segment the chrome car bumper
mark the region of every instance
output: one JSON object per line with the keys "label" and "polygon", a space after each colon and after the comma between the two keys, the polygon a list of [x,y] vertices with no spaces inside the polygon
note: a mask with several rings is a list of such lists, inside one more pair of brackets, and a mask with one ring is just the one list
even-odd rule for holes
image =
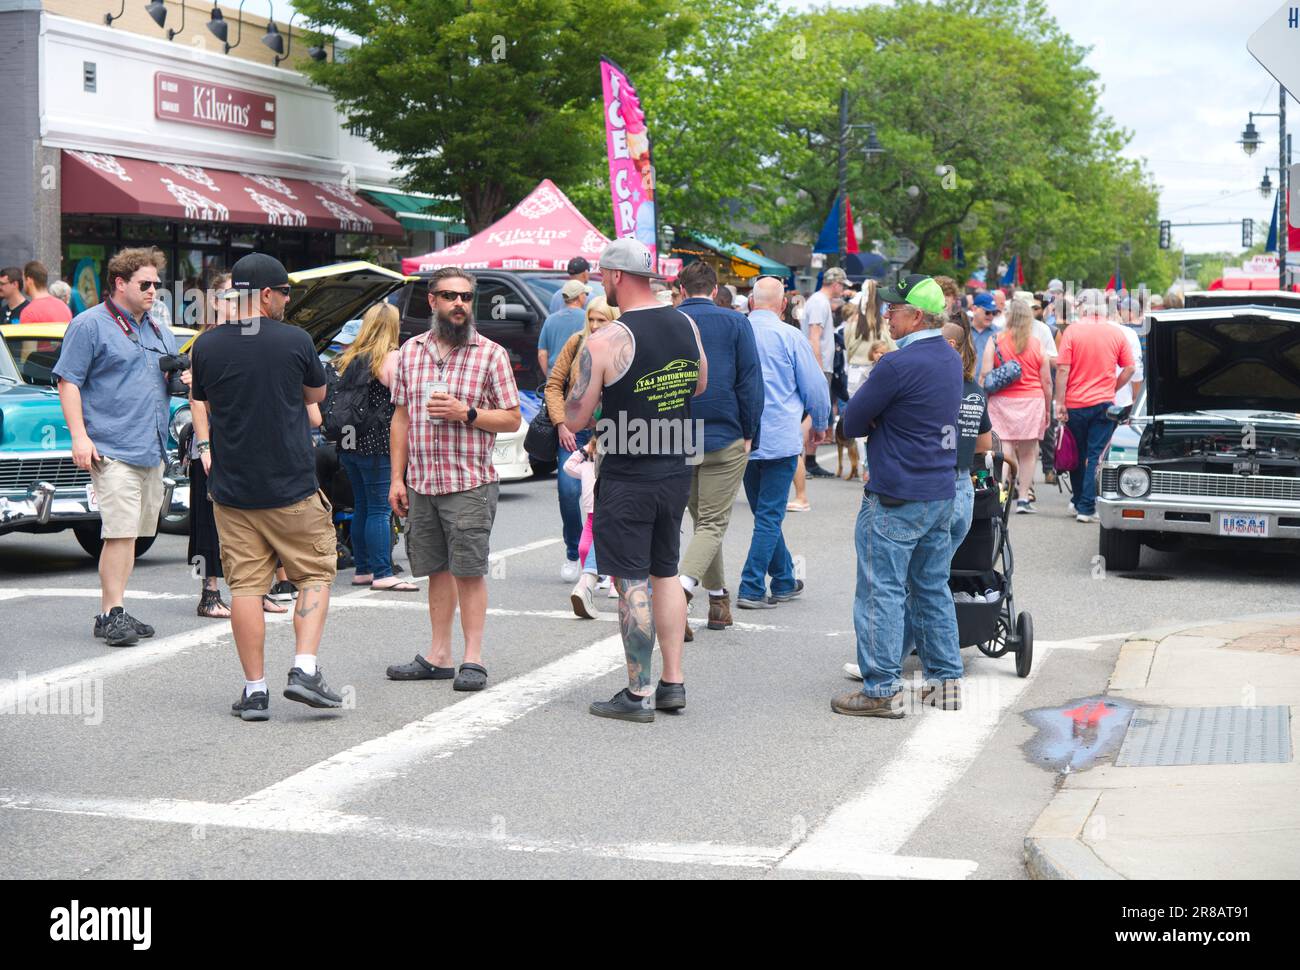
{"label": "chrome car bumper", "polygon": [[498,435],[494,447],[492,458],[499,480],[504,482],[521,480],[528,478],[533,474],[530,459],[523,447],[526,429],[522,428],[517,431]]}
{"label": "chrome car bumper", "polygon": [[0,496],[0,528],[7,528],[24,524],[47,525],[53,511],[56,491],[53,485],[45,482],[37,482],[29,488],[25,496],[12,498]]}
{"label": "chrome car bumper", "polygon": [[[63,523],[69,526],[76,522],[99,520],[99,510],[92,509],[84,490],[58,490],[47,482],[37,482],[28,488],[25,495],[0,496],[0,532],[39,528]],[[173,508],[173,495],[178,490],[176,481],[169,477],[163,477],[162,509]]]}
{"label": "chrome car bumper", "polygon": [[1268,518],[1268,539],[1300,539],[1300,506],[1280,504],[1237,503],[1212,499],[1190,501],[1182,497],[1167,499],[1155,495],[1133,500],[1126,497],[1103,496],[1097,499],[1097,511],[1103,528],[1127,531],[1173,533],[1229,538],[1245,538],[1220,535],[1220,513],[1247,513]]}

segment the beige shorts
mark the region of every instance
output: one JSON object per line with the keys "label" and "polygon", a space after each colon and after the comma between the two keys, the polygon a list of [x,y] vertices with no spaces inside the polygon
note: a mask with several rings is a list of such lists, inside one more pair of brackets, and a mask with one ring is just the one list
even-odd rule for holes
{"label": "beige shorts", "polygon": [[289,581],[300,589],[333,585],[337,569],[337,549],[331,506],[320,490],[291,506],[271,509],[239,509],[212,502],[220,540],[222,565],[232,596],[264,596],[273,585],[277,559],[282,563]]}
{"label": "beige shorts", "polygon": [[117,539],[150,537],[156,534],[162,501],[164,464],[151,467],[133,465],[116,459],[104,457],[91,465],[90,473],[101,518],[101,538],[106,539]]}

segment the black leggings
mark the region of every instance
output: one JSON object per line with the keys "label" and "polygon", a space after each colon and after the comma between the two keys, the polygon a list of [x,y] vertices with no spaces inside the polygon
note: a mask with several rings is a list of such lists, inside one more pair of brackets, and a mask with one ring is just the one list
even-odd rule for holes
{"label": "black leggings", "polygon": [[220,542],[212,504],[208,497],[207,477],[200,459],[195,457],[190,465],[190,525],[187,561],[193,566],[197,563],[199,573],[204,579],[224,577],[220,555]]}

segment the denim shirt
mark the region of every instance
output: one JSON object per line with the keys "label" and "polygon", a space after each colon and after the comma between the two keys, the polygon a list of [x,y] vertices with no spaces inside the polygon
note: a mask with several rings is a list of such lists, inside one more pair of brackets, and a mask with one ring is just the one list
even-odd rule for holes
{"label": "denim shirt", "polygon": [[759,309],[749,314],[763,375],[765,397],[759,425],[759,435],[750,457],[757,460],[786,458],[801,454],[804,449],[801,423],[805,410],[812,417],[812,429],[820,431],[828,429],[830,418],[830,396],[825,375],[806,337],[798,330],[785,323],[771,310]]}
{"label": "denim shirt", "polygon": [[169,329],[155,325],[148,315],[137,322],[125,309],[121,310],[139,339],[133,340],[124,334],[104,302],[82,312],[68,326],[53,373],[80,388],[86,432],[102,457],[110,457],[136,466],[153,467],[164,461],[169,433],[170,401],[159,360],[162,355],[176,353],[176,340]]}

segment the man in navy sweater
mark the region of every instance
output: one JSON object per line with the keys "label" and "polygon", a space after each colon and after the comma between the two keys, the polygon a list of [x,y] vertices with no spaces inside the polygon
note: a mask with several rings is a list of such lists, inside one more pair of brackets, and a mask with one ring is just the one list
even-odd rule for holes
{"label": "man in navy sweater", "polygon": [[882,358],[844,410],[845,437],[867,436],[869,479],[855,530],[858,567],[854,612],[862,690],[833,698],[832,709],[839,714],[899,718],[906,714],[901,703],[904,613],[909,588],[922,621],[915,630],[919,650],[932,659],[935,679],[924,686],[921,700],[952,711],[960,707],[961,664],[954,606],[947,583],[950,563],[950,523],[955,492],[956,449],[960,438],[958,417],[963,387],[962,359],[941,336],[944,296],[932,278],[914,274],[895,287],[882,290],[892,335],[900,348]]}
{"label": "man in navy sweater", "polygon": [[[738,311],[716,305],[717,275],[709,263],[698,261],[687,265],[677,278],[685,297],[678,308],[695,321],[709,366],[710,379],[706,391],[692,401],[692,417],[703,424],[703,456],[693,470],[693,479],[688,507],[694,524],[694,535],[680,562],[679,577],[689,602],[702,585],[709,598],[708,629],[721,631],[732,624],[729,594],[725,587],[722,544],[764,406],[764,381],[750,321]],[[694,639],[688,622],[685,640]]]}

